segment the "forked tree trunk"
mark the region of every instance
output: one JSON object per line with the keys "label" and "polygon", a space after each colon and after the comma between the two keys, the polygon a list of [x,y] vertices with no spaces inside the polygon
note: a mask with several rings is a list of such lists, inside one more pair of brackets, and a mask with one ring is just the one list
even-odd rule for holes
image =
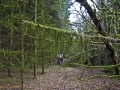
{"label": "forked tree trunk", "polygon": [[[107,36],[107,34],[103,29],[100,23],[100,22],[93,11],[91,7],[87,2],[86,0],[75,0],[80,3],[81,3],[82,7],[83,5],[87,11],[87,12],[91,18],[95,25],[98,30],[99,34],[101,34],[103,36]],[[113,64],[116,65],[117,63],[116,59],[115,58],[115,51],[113,47],[111,45],[109,41],[105,40],[104,41],[104,42],[107,48],[110,52],[110,55],[109,55],[111,59]],[[118,76],[119,74],[119,68],[118,67],[114,67],[115,72]]]}

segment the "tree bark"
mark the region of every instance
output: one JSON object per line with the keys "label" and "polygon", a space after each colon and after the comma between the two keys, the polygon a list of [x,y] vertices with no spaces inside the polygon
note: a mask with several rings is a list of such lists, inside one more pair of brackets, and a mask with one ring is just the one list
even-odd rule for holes
{"label": "tree bark", "polygon": [[[103,36],[109,36],[107,34],[103,29],[100,23],[100,22],[93,11],[91,7],[87,2],[86,0],[77,0],[75,1],[81,3],[82,7],[83,5],[87,11],[87,12],[91,18],[95,25],[98,30],[99,34],[101,34]],[[113,64],[116,65],[117,63],[117,62],[115,58],[115,51],[113,47],[112,46],[109,41],[105,40],[104,41],[104,42],[107,48],[110,52],[110,55],[109,55],[111,59]],[[119,75],[119,68],[117,67],[114,68],[116,74]]]}

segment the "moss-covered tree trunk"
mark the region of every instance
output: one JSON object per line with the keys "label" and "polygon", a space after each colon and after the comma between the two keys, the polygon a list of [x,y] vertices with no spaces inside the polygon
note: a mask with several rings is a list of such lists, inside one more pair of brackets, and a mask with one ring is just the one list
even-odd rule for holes
{"label": "moss-covered tree trunk", "polygon": [[[23,34],[22,32],[21,43],[21,70],[20,68],[21,75],[21,90],[25,89],[24,88],[24,76],[23,78],[24,72],[24,32]],[[21,31],[23,32],[23,30]]]}
{"label": "moss-covered tree trunk", "polygon": [[[35,58],[33,59],[35,59],[34,62],[34,79],[37,79],[37,38],[35,38]],[[37,0],[35,2],[35,23],[37,23]],[[36,30],[35,32],[35,37],[37,36]]]}
{"label": "moss-covered tree trunk", "polygon": [[[11,28],[9,29],[11,29],[10,34],[10,44],[9,48],[12,52],[13,48],[13,29],[14,31],[13,27]],[[11,73],[10,63],[8,66],[8,77],[12,77],[12,71]],[[12,6],[11,15],[12,17],[14,14],[14,8]],[[11,63],[12,59],[11,57],[10,57],[8,57],[8,61],[9,59]],[[11,21],[13,24],[13,19]],[[9,18],[8,20],[10,21]]]}
{"label": "moss-covered tree trunk", "polygon": [[[24,78],[25,64],[25,59],[24,56],[25,52],[24,48],[25,50],[24,43],[25,45],[24,39],[24,35],[26,28],[24,27],[20,27],[21,32],[20,30],[21,37],[20,40],[21,41],[20,46],[20,62],[21,66],[20,67],[21,81],[21,90],[24,90]],[[25,2],[23,4],[23,14],[25,14],[26,2],[25,4],[26,0],[25,0]]]}
{"label": "moss-covered tree trunk", "polygon": [[[10,49],[12,52],[13,49],[13,27],[10,33]],[[8,77],[12,77],[12,71],[11,73],[10,63],[8,66]],[[8,56],[9,57],[8,60],[10,60],[11,63],[12,59],[12,58]],[[9,63],[9,62],[8,61],[8,63]]]}
{"label": "moss-covered tree trunk", "polygon": [[44,70],[44,65],[45,61],[44,63],[44,58],[43,49],[42,52],[42,61],[41,59],[42,67],[42,73],[43,75],[45,71]]}
{"label": "moss-covered tree trunk", "polygon": [[[107,34],[103,29],[100,23],[100,22],[93,11],[91,7],[87,2],[86,0],[75,0],[80,3],[82,4],[80,5],[83,5],[87,11],[87,12],[90,16],[95,25],[98,30],[99,34],[101,34],[103,36],[109,36]],[[117,62],[115,58],[115,50],[114,49],[108,40],[104,40],[104,42],[108,50],[110,51],[110,55],[109,55],[111,59],[113,64],[116,65],[117,63]],[[114,68],[116,74],[118,75],[119,73],[119,68],[117,67]]]}

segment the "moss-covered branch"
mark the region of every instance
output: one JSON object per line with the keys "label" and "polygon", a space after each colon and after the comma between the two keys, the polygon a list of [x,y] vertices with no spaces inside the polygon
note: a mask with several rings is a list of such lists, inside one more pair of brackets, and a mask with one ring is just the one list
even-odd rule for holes
{"label": "moss-covered branch", "polygon": [[[56,31],[54,32],[58,31],[56,32],[65,34],[69,35],[72,35],[73,37],[76,36],[77,37],[78,36],[84,38],[82,39],[90,40],[94,40],[92,39],[97,40],[98,40],[98,39],[102,41],[105,40],[106,40],[110,42],[116,43],[120,43],[120,39],[113,38],[109,36],[110,37],[106,36],[98,35],[99,36],[85,35],[75,32],[72,32],[68,30],[60,29],[56,28],[43,25],[39,24],[35,24],[35,23],[31,21],[23,20],[22,24],[23,22],[23,25],[25,25],[29,27],[27,28],[31,28],[29,26],[36,27],[42,28],[39,30],[45,29],[43,30],[50,31]],[[28,35],[33,38],[37,38],[39,37],[34,37],[28,34]]]}

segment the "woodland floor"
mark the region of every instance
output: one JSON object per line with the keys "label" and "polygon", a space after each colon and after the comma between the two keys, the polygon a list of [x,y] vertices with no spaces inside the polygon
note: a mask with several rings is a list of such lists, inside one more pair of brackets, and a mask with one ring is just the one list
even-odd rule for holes
{"label": "woodland floor", "polygon": [[[38,69],[38,75],[37,80],[34,80],[33,77],[33,72],[32,72],[25,74],[24,75],[25,80],[24,85],[24,89],[27,90],[120,90],[120,79],[119,81],[114,79],[108,78],[95,77],[88,80],[87,81],[86,79],[90,76],[98,75],[103,74],[105,74],[99,69],[88,69],[90,68],[85,69],[85,71],[81,79],[81,80],[77,78],[80,78],[82,72],[82,68],[80,67],[63,67],[58,65],[54,65],[47,68],[45,69],[45,73],[43,76],[41,73],[41,69]],[[15,71],[13,74],[14,78],[13,79],[9,78],[7,78],[7,75],[6,70],[3,70],[2,73],[0,71],[0,90],[20,90],[20,73]],[[10,83],[9,85],[6,83]],[[86,81],[84,81],[85,79]]]}

